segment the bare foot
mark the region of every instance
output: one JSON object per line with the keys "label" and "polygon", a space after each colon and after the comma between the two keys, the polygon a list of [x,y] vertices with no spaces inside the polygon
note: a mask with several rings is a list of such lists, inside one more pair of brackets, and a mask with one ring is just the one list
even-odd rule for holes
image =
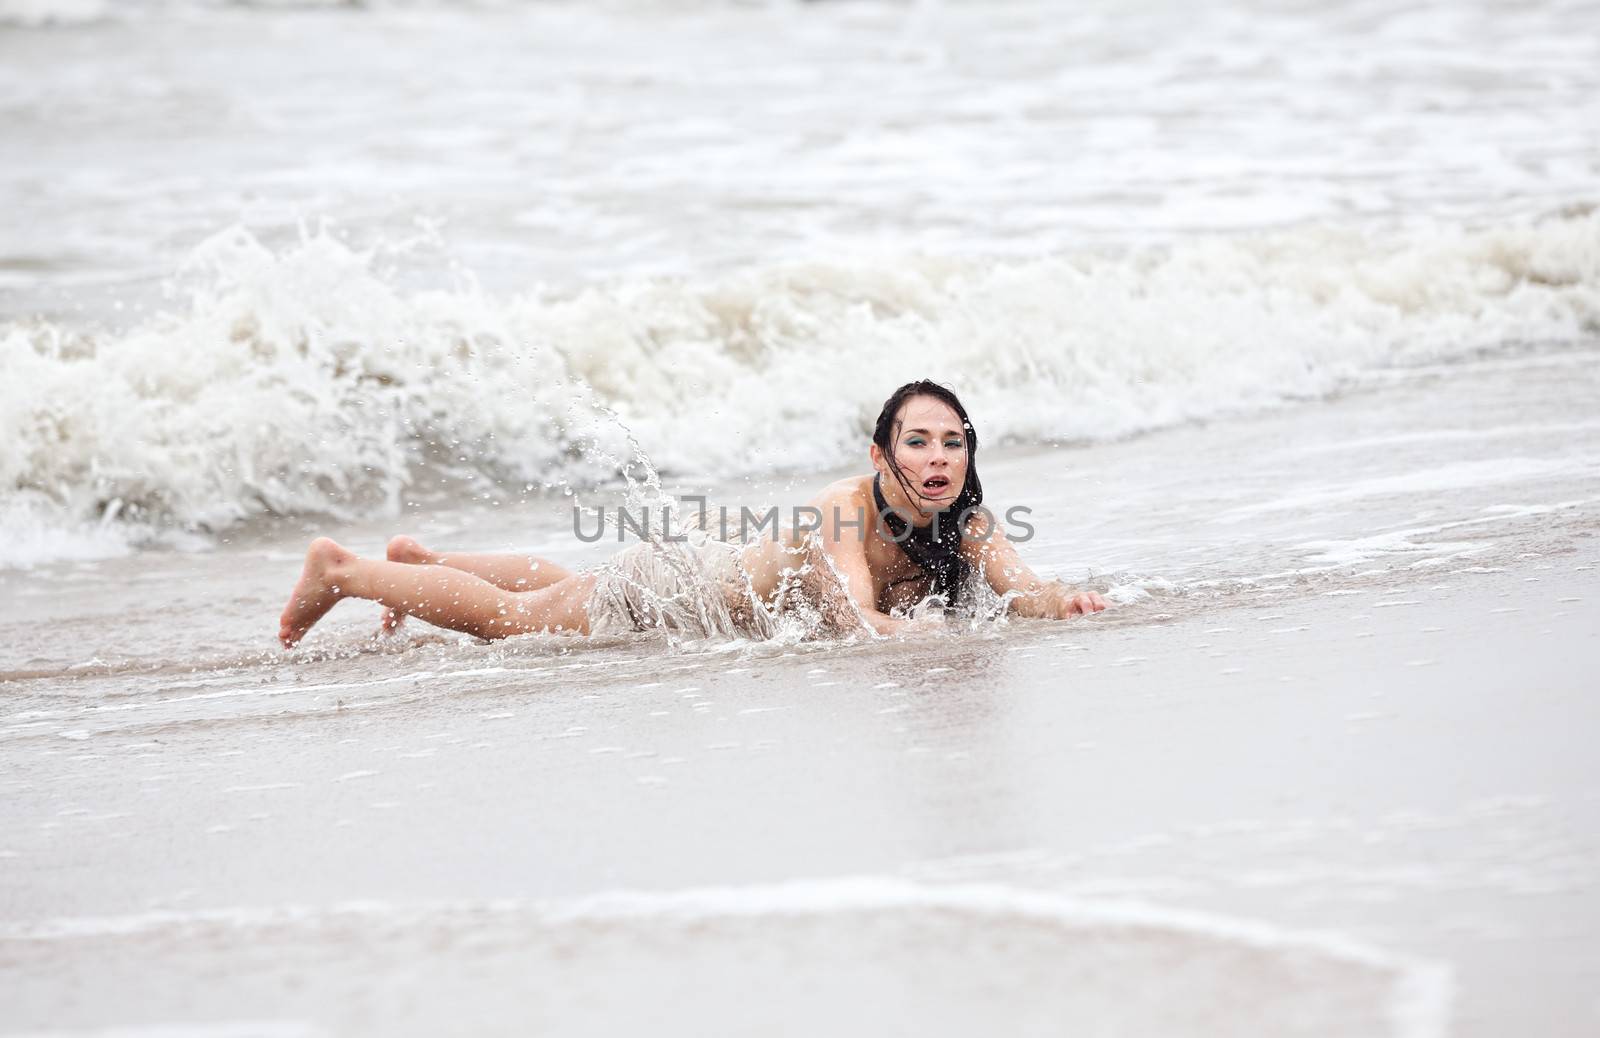
{"label": "bare foot", "polygon": [[318,538],[309,545],[302,573],[280,618],[279,640],[285,648],[291,648],[301,640],[313,625],[335,605],[343,596],[332,578],[336,567],[355,559],[355,555],[328,538]]}
{"label": "bare foot", "polygon": [[[434,561],[433,554],[423,547],[414,539],[405,535],[397,535],[389,540],[386,550],[387,561],[418,565],[428,564]],[[381,632],[392,635],[402,627],[406,614],[392,608],[385,608],[380,621]]]}
{"label": "bare foot", "polygon": [[410,564],[427,564],[434,561],[433,554],[422,546],[414,539],[405,535],[398,535],[389,540],[386,551],[388,561]]}

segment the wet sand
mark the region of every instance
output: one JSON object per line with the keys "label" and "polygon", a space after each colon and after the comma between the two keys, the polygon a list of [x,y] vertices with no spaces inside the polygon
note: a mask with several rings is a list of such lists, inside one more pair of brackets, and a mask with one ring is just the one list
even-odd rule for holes
{"label": "wet sand", "polygon": [[[587,643],[539,636],[487,646],[412,624],[401,638],[374,639],[376,608],[341,604],[293,654],[272,647],[274,624],[314,519],[235,531],[211,550],[59,564],[0,577],[0,1033],[90,1033],[428,1034],[469,1025],[475,1032],[1050,1033],[1581,1036],[1600,1028],[1600,767],[1593,753],[1600,561],[1593,348],[1516,351],[1469,364],[1393,370],[1317,405],[1085,448],[989,451],[983,473],[996,502],[1031,501],[1040,535],[1023,553],[1036,568],[1112,594],[1118,607],[1084,621],[995,624],[918,642],[668,645],[648,637]],[[341,525],[339,537],[370,549],[398,526],[436,545],[543,552],[584,565],[615,546],[574,547],[559,503]],[[811,484],[783,477],[718,495],[787,503]]]}
{"label": "wet sand", "polygon": [[[1200,989],[1168,991],[1196,1014],[1139,1016],[1136,982],[1119,1018],[1067,997],[1094,974],[1076,941],[1047,939],[1036,916],[958,917],[938,939],[863,921],[836,888],[814,912],[794,908],[792,884],[845,879],[937,889],[1024,891],[1076,905],[1142,905],[1168,926],[1183,911],[1296,940],[1317,932],[1423,971],[1430,1011],[1443,1009],[1439,976],[1453,976],[1452,1034],[1591,1034],[1600,972],[1600,771],[1588,739],[1600,718],[1591,683],[1599,655],[1600,554],[1590,545],[1499,572],[1436,574],[1376,593],[1323,595],[1147,623],[1016,624],[1008,638],[793,651],[754,661],[700,654],[516,659],[453,674],[401,673],[325,689],[315,713],[186,722],[174,705],[157,724],[8,741],[0,950],[10,1029],[264,1019],[359,1033],[422,1033],[462,998],[502,1028],[639,1022],[651,1015],[532,988],[524,1001],[495,986],[513,966],[558,961],[594,999],[636,983],[671,1031],[807,1020],[813,995],[870,996],[829,963],[870,954],[880,987],[942,1010],[926,1019],[936,1033],[959,1033],[974,1010],[1048,1008],[1175,1033],[1247,1033],[1331,994],[1342,1014],[1388,1002],[1321,964],[1309,976],[1252,1005],[1227,1002],[1229,968],[1163,928],[1164,955],[1128,952],[1129,976],[1163,986],[1170,958],[1212,971]],[[601,893],[722,890],[765,921],[753,933],[731,933],[716,911],[694,928],[654,901],[624,926],[551,922]],[[974,941],[999,935],[981,992],[917,982],[924,941]],[[741,962],[772,1000],[749,1005],[706,978]],[[1336,1033],[1343,1016],[1311,1013],[1309,1033]],[[1433,1019],[1376,1033],[1443,1033]],[[692,991],[728,995],[712,1010],[685,1000]]]}

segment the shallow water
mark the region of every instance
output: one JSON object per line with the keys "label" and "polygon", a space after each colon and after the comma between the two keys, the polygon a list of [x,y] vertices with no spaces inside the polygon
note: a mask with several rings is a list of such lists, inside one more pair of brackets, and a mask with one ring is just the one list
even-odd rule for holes
{"label": "shallow water", "polygon": [[[1205,1034],[1590,1035],[1598,1026],[1600,776],[1592,750],[1600,491],[1600,9],[1593,4],[1120,5],[1114,12],[1036,4],[311,4],[0,0],[0,132],[21,159],[0,169],[0,987],[11,993],[0,1031],[248,1034],[820,1030],[847,1006],[856,1031]],[[374,606],[342,604],[291,654],[275,647],[276,617],[314,534],[374,553],[397,531],[447,549],[526,551],[589,566],[617,547],[574,538],[571,506],[618,503],[643,451],[670,491],[758,508],[794,505],[859,463],[874,403],[899,381],[931,375],[958,387],[977,425],[989,504],[1030,509],[1023,557],[1039,572],[1106,593],[1115,608],[1074,622],[959,623],[935,639],[694,643],[532,637],[487,645],[417,624],[380,639]]]}
{"label": "shallow water", "polygon": [[[86,944],[109,976],[150,955],[177,969],[218,968],[216,954],[191,951],[215,942],[234,949],[224,968],[253,979],[242,1002],[237,987],[207,1009],[276,1033],[319,1033],[313,1022],[278,1018],[283,987],[297,988],[296,1002],[339,1002],[337,1016],[322,1019],[342,1033],[389,1033],[470,1025],[476,1032],[521,1033],[530,1025],[593,1034],[658,1027],[663,1006],[714,1005],[711,1027],[800,1035],[838,1024],[839,1007],[850,1006],[851,1026],[869,1034],[912,1027],[919,1033],[968,1034],[1004,1018],[1021,1034],[1057,1033],[1063,1021],[1092,1020],[1109,1029],[1176,1034],[1325,1034],[1330,1024],[1357,1033],[1425,1034],[1446,990],[1439,971],[1349,944],[1244,926],[1191,913],[1159,913],[981,887],[924,887],[880,880],[699,891],[668,895],[630,894],[551,906],[508,903],[415,910],[371,903],[320,912],[153,914],[146,918],[0,938],[41,948],[40,964],[63,948]],[[1249,1020],[1219,1027],[1206,1021],[1218,1003],[1251,1002]],[[431,997],[404,1009],[381,992],[421,983]],[[1140,997],[1152,976],[1182,965],[1161,1001]],[[352,991],[341,979],[353,959],[362,962],[368,988]],[[193,1010],[187,999],[147,1010],[154,1020]],[[630,977],[628,999],[614,998],[617,977]],[[52,985],[43,975],[32,980],[31,1000]],[[1019,992],[1031,993],[1023,1013],[1013,1003]]]}
{"label": "shallow water", "polygon": [[[1094,623],[1120,624],[1315,595],[1370,595],[1425,579],[1435,583],[1570,550],[1594,532],[1600,513],[1600,429],[1592,405],[1600,395],[1600,346],[1555,344],[1496,352],[1473,361],[1379,370],[1321,405],[1090,446],[979,451],[988,503],[1000,514],[1019,507],[1019,552],[1037,572],[1107,593],[1121,606]],[[574,535],[574,523],[592,535],[596,507],[614,516],[622,495],[600,492],[574,498],[555,496],[504,507],[430,508],[411,519],[337,523],[326,519],[274,520],[224,534],[198,551],[153,551],[109,560],[48,564],[0,574],[8,598],[2,616],[12,634],[0,648],[0,671],[49,677],[74,671],[73,688],[105,681],[110,689],[146,668],[160,674],[197,666],[276,666],[277,651],[267,639],[310,535],[331,532],[357,552],[376,553],[391,534],[405,531],[442,550],[522,551],[545,555],[564,565],[595,565],[622,546],[614,524],[603,542],[585,544]],[[294,658],[357,658],[358,669],[405,650],[414,639],[423,653],[457,654],[468,641],[414,624],[403,640],[373,641],[375,607],[349,602],[336,608]],[[836,474],[673,487],[730,508],[790,510]],[[501,651],[545,657],[571,651],[569,640],[532,637]],[[736,654],[788,651],[784,646],[726,646]],[[972,637],[1005,637],[1005,626],[983,625]],[[47,623],[49,640],[27,634]]]}
{"label": "shallow water", "polygon": [[[1038,570],[1105,590],[1119,605],[1086,621],[993,624],[928,642],[669,645],[649,636],[593,643],[537,636],[489,645],[412,624],[400,638],[376,638],[376,608],[343,604],[292,654],[271,646],[274,618],[313,523],[259,523],[205,551],[43,565],[6,574],[3,784],[11,792],[4,866],[21,880],[3,903],[12,975],[32,993],[26,1020],[107,1020],[72,991],[148,989],[146,967],[181,974],[222,963],[259,981],[220,988],[210,1008],[146,998],[125,1022],[205,1019],[301,1033],[405,1030],[465,999],[490,1027],[557,1021],[569,1034],[627,1023],[629,1011],[583,994],[625,964],[645,990],[688,992],[744,976],[803,1021],[819,996],[886,1006],[949,966],[944,949],[993,942],[978,986],[941,985],[929,1027],[994,1016],[1016,999],[1049,1018],[1178,1034],[1306,1027],[1306,1033],[1483,1034],[1535,1020],[1551,1034],[1582,1033],[1585,959],[1527,971],[1593,939],[1597,776],[1575,733],[1585,731],[1600,495],[1593,349],[1550,345],[1441,366],[1387,370],[1320,406],[1072,449],[996,451],[982,462],[993,502],[1033,501],[1038,535],[1021,549]],[[601,558],[605,545],[562,552],[570,515],[552,501],[538,508],[433,510],[411,528],[427,541]],[[783,481],[706,488],[713,500],[797,501],[806,489]],[[493,977],[550,969],[568,981],[509,1003]],[[647,892],[602,924],[588,898],[621,889]],[[827,949],[878,957],[876,972],[838,974]],[[350,543],[378,548],[392,525],[341,525]],[[732,1030],[754,1009],[730,997],[715,1020]],[[409,1003],[359,993],[422,985]],[[1059,983],[1041,996],[1025,980],[1041,968]],[[1168,995],[1156,1005],[1126,994],[1154,986]],[[1173,956],[1188,964],[1182,985],[1167,976]],[[1099,973],[1114,960],[1126,992]]]}
{"label": "shallow water", "polygon": [[[4,723],[0,784],[6,791],[0,966],[25,996],[18,1019],[43,1025],[259,1021],[312,1033],[423,1032],[455,1014],[509,1030],[541,1021],[566,1034],[634,1022],[639,1003],[604,1000],[621,968],[667,1030],[736,1030],[767,1005],[802,1029],[820,1004],[858,1006],[866,1021],[910,999],[935,1033],[967,1033],[972,1019],[1136,1026],[1169,1035],[1258,1032],[1491,1035],[1522,1022],[1554,1035],[1585,1033],[1593,938],[1598,785],[1583,733],[1595,724],[1586,655],[1599,560],[1591,549],[1523,561],[1507,572],[1439,574],[1355,596],[1306,595],[1140,622],[1019,623],[998,638],[956,637],[914,645],[811,646],[758,654],[593,647],[551,657],[534,646],[412,645],[394,654],[339,656],[158,677],[27,682],[53,700]],[[214,975],[198,1002],[166,978]],[[519,987],[505,978],[532,975],[560,981]]]}

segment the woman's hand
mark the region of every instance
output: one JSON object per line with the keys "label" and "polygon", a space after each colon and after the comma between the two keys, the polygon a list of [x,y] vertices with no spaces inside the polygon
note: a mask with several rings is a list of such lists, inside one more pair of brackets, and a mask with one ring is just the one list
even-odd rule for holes
{"label": "woman's hand", "polygon": [[1042,583],[1012,601],[1012,609],[1017,615],[1036,618],[1064,620],[1101,611],[1107,608],[1107,602],[1097,593],[1075,591],[1056,581]]}
{"label": "woman's hand", "polygon": [[1058,581],[1046,581],[1037,576],[1019,557],[1014,546],[992,520],[974,516],[962,549],[969,563],[979,569],[996,595],[1014,595],[1010,602],[1010,611],[1019,616],[1044,619],[1064,619],[1098,612],[1108,607],[1105,601],[1098,593],[1073,591]]}
{"label": "woman's hand", "polygon": [[924,638],[948,634],[949,628],[944,616],[936,614],[923,615],[899,620],[899,626],[894,632],[895,636],[905,638]]}
{"label": "woman's hand", "polygon": [[1058,618],[1064,619],[1076,615],[1085,615],[1107,609],[1107,604],[1099,594],[1091,592],[1070,593],[1063,590],[1060,599]]}

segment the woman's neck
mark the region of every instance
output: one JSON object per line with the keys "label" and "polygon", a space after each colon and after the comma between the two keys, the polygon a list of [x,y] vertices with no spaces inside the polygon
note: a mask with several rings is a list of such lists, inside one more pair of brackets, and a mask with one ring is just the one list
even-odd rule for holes
{"label": "woman's neck", "polygon": [[[925,512],[911,501],[905,489],[892,476],[886,480],[878,473],[874,475],[875,503],[881,512],[885,505],[896,512],[902,519],[919,528],[930,526],[934,519],[934,513]],[[881,498],[881,504],[875,499]]]}

